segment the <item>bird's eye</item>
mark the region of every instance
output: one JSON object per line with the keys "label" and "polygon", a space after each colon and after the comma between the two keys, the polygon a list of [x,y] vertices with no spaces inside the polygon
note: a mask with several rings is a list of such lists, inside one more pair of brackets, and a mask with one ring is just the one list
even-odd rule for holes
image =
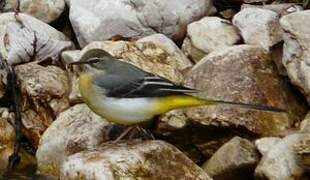
{"label": "bird's eye", "polygon": [[88,62],[91,64],[94,64],[100,61],[99,60],[98,58],[92,58],[94,59],[90,59]]}

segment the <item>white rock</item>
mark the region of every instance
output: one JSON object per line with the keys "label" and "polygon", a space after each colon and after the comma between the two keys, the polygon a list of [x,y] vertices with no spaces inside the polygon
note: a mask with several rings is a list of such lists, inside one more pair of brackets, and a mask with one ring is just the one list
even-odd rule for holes
{"label": "white rock", "polygon": [[124,179],[128,180],[145,179],[177,179],[200,180],[212,180],[204,171],[181,152],[178,149],[171,145],[162,141],[143,141],[141,142],[135,142],[119,144],[107,144],[97,149],[83,151],[70,156],[66,160],[62,165],[60,178],[61,180],[74,179],[102,179],[111,180]]}
{"label": "white rock", "polygon": [[271,47],[282,40],[280,27],[279,22],[279,15],[275,12],[270,10],[258,8],[245,8],[235,15],[233,19],[233,24],[238,27],[244,40],[246,44],[259,45],[268,50]]}
{"label": "white rock", "polygon": [[164,0],[151,1],[133,0],[108,0],[104,1],[92,0],[75,0],[70,2],[70,20],[79,42],[82,47],[93,41],[106,40],[116,35],[121,35],[125,37],[131,37],[138,38],[157,33],[162,33],[175,40],[180,40],[184,36],[186,29],[186,25],[195,20],[209,14],[212,5],[210,0],[172,0],[168,1]]}
{"label": "white rock", "polygon": [[44,133],[41,139],[36,155],[37,160],[38,164],[38,173],[46,175],[58,176],[59,167],[62,162],[67,156],[72,154],[86,149],[93,148],[100,144],[106,140],[106,131],[104,127],[108,124],[107,122],[95,114],[84,104],[79,104],[74,106],[60,114],[57,118],[52,124]]}
{"label": "white rock", "polygon": [[[64,0],[41,0],[37,1],[31,0],[20,0],[20,12],[31,15],[32,16],[44,22],[49,23],[56,19],[60,16],[63,11],[65,7],[65,4]],[[3,11],[12,11],[16,8],[17,4],[17,0],[6,0],[5,3],[5,7],[4,5]]]}
{"label": "white rock", "polygon": [[[24,26],[31,30],[40,34],[44,34],[45,38],[52,40],[54,40],[67,41],[68,39],[65,35],[47,24],[37,19],[25,14],[19,13],[18,17],[20,21],[24,24]],[[8,52],[7,48],[5,43],[7,43],[6,37],[7,29],[8,25],[12,23],[18,23],[15,18],[14,13],[4,13],[0,15],[0,53],[5,57],[3,58],[7,58]]]}
{"label": "white rock", "polygon": [[262,138],[255,141],[255,144],[259,152],[263,155],[264,155],[275,145],[281,140],[281,138],[275,137],[264,137],[266,138]]}
{"label": "white rock", "polygon": [[151,42],[155,44],[157,46],[165,50],[169,55],[173,56],[184,63],[184,67],[179,67],[183,69],[184,69],[188,67],[191,67],[192,65],[191,61],[187,58],[174,42],[163,34],[154,34],[140,39],[136,42]]}
{"label": "white rock", "polygon": [[300,162],[300,157],[296,154],[295,149],[295,145],[301,142],[305,134],[292,134],[284,138],[270,149],[263,157],[255,170],[255,177],[258,179],[281,180],[290,180],[301,179],[304,172],[303,168]]}
{"label": "white rock", "polygon": [[230,21],[226,20],[216,17],[206,17],[198,21],[192,23],[188,25],[187,36],[183,45],[182,44],[182,49],[188,57],[189,56],[193,60],[197,62],[207,54],[214,50],[222,48],[233,45],[238,42],[241,38],[238,34],[238,29],[231,24]]}
{"label": "white rock", "polygon": [[286,68],[289,77],[292,83],[300,88],[305,95],[309,104],[310,100],[309,92],[310,94],[310,51],[310,35],[309,37],[310,31],[310,9],[305,11],[297,12],[284,16],[280,20],[281,26],[284,31],[283,36],[284,40],[283,59],[283,63]]}

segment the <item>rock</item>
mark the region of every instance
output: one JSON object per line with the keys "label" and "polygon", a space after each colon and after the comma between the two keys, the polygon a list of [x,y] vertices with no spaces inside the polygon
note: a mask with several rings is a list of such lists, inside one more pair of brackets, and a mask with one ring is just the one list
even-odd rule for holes
{"label": "rock", "polygon": [[275,137],[263,137],[265,138],[261,138],[255,141],[255,144],[259,152],[263,155],[267,154],[267,152],[271,149],[279,142],[280,142],[281,138]]}
{"label": "rock", "polygon": [[22,115],[22,121],[25,135],[31,140],[33,146],[37,146],[41,135],[44,131],[52,122],[54,118],[60,113],[69,107],[69,99],[68,101],[69,88],[68,79],[65,71],[55,66],[48,66],[44,67],[39,65],[35,63],[27,63],[20,65],[16,66],[15,70],[17,75],[17,80],[20,85],[22,95],[24,98],[24,105]]}
{"label": "rock", "polygon": [[284,131],[292,127],[293,124],[301,119],[306,111],[305,105],[302,104],[284,82],[277,74],[276,70],[268,53],[260,47],[248,45],[239,45],[237,46],[227,47],[220,50],[214,51],[208,55],[195,65],[185,78],[185,85],[202,91],[196,94],[198,97],[238,102],[275,107],[282,109],[286,109],[289,113],[284,113],[260,111],[256,111],[248,109],[241,109],[236,107],[224,105],[208,106],[204,106],[187,109],[187,117],[200,125],[204,127],[236,129],[243,129],[237,131],[250,135],[252,134],[269,136],[272,135],[280,135]]}
{"label": "rock", "polygon": [[97,147],[98,145],[107,140],[106,129],[107,122],[95,114],[84,104],[78,104],[61,113],[48,129],[45,132],[40,140],[40,143],[36,155],[37,160],[38,164],[38,173],[40,174],[54,176],[58,177],[59,173],[59,169],[61,164],[66,157],[72,154],[88,149]]}
{"label": "rock", "polygon": [[184,63],[184,67],[180,67],[183,69],[186,69],[187,67],[191,67],[192,65],[191,61],[188,59],[173,41],[162,34],[154,34],[140,39],[136,42],[151,42],[153,43],[160,48],[166,51],[169,55],[173,56]]}
{"label": "rock", "polygon": [[211,179],[204,171],[189,159],[175,147],[163,141],[154,141],[135,142],[119,144],[109,144],[92,150],[88,150],[69,156],[62,165],[60,179],[112,179],[110,180],[119,179],[152,179],[156,180],[163,179],[171,179],[206,180]]}
{"label": "rock", "polygon": [[186,31],[186,25],[204,16],[208,15],[212,8],[212,4],[210,0],[186,0],[182,1],[174,0],[169,1],[161,0],[155,2],[151,1],[132,0],[116,1],[101,1],[91,0],[87,1],[81,0],[75,0],[70,2],[70,19],[80,45],[83,47],[93,41],[107,40],[116,35],[121,35],[125,37],[129,37],[138,38],[147,36],[151,34],[162,33],[177,41],[181,41]]}
{"label": "rock", "polygon": [[229,21],[216,17],[205,17],[198,21],[192,23],[188,25],[187,34],[186,38],[183,43],[182,48],[183,52],[188,56],[194,61],[197,62],[201,59],[207,54],[217,49],[219,49],[236,44],[240,39],[237,28],[232,25]]}
{"label": "rock", "polygon": [[253,143],[243,138],[235,137],[225,144],[219,149],[216,152],[208,161],[203,164],[203,169],[213,178],[218,180],[223,179],[253,179],[253,174],[255,167],[259,160],[259,155]]}
{"label": "rock", "polygon": [[237,12],[235,9],[226,9],[218,13],[225,19],[232,19],[233,17]]}
{"label": "rock", "polygon": [[[20,12],[31,15],[32,16],[44,22],[49,23],[55,20],[60,16],[63,11],[65,7],[65,3],[64,0],[58,0],[40,1],[24,0],[20,0]],[[17,0],[5,0],[5,5],[2,11],[14,11],[14,10],[17,6]]]}
{"label": "rock", "polygon": [[259,179],[280,180],[287,180],[302,179],[304,171],[301,163],[300,162],[300,157],[296,154],[295,149],[295,145],[301,142],[304,137],[304,134],[293,134],[285,137],[279,142],[272,147],[263,157],[255,170],[255,178]]}
{"label": "rock", "polygon": [[[0,178],[7,170],[8,165],[9,161],[9,158],[12,154],[14,152],[15,138],[15,132],[14,128],[11,124],[10,122],[13,122],[11,114],[9,114],[8,109],[4,108],[0,108],[0,115],[1,113],[0,122]],[[29,154],[21,147],[19,154],[21,158],[20,162],[17,165],[14,170],[14,172],[19,173],[23,172],[21,173],[26,174],[25,169],[29,170],[31,169],[35,169],[36,165],[35,158]]]}
{"label": "rock", "polygon": [[[17,17],[18,21],[16,19],[13,13],[4,13],[0,15],[0,52],[4,58],[8,60],[10,64],[15,64],[24,63],[24,61],[19,58],[11,60],[12,52],[14,52],[13,55],[20,56],[26,58],[25,62],[32,60],[45,60],[42,55],[47,55],[47,57],[52,59],[56,61],[58,60],[58,56],[53,53],[53,56],[49,56],[51,52],[55,49],[59,49],[59,45],[58,42],[61,42],[62,47],[60,51],[71,47],[71,42],[66,38],[64,34],[58,31],[52,27],[28,15],[20,13]],[[34,36],[38,37],[42,37],[40,42],[45,41],[45,43],[37,44],[37,49],[32,48],[34,47],[29,47],[29,44],[24,44],[25,42],[38,43]],[[34,56],[27,57],[28,54],[19,54],[21,52],[17,51],[17,55],[16,54],[16,48],[25,49],[29,50],[29,53]],[[41,49],[48,50],[45,54],[40,54],[42,53]],[[28,37],[19,36],[23,33]],[[43,47],[44,44],[48,44],[48,47]],[[37,57],[37,56],[42,57],[39,59]],[[23,26],[19,23],[22,22]],[[31,53],[34,52],[35,56]],[[11,56],[9,56],[11,51]],[[18,34],[18,37],[15,35]],[[19,47],[22,46],[23,48]],[[14,30],[14,32],[11,31]]]}
{"label": "rock", "polygon": [[284,16],[280,19],[280,23],[283,30],[284,31],[283,36],[284,40],[283,59],[283,63],[286,68],[288,76],[293,84],[299,87],[307,99],[309,104],[310,100],[309,94],[310,90],[310,77],[309,70],[310,66],[307,64],[309,63],[310,51],[308,47],[310,46],[310,38],[308,34],[310,34],[310,29],[308,28],[310,24],[308,20],[310,17],[310,9],[305,11],[297,12]]}
{"label": "rock", "polygon": [[280,17],[294,12],[302,11],[303,9],[303,7],[293,3],[282,3],[280,4],[273,4],[259,5],[243,4],[241,7],[241,9],[250,8],[259,8],[264,9],[271,10],[277,13]]}
{"label": "rock", "polygon": [[4,173],[5,172],[9,162],[8,163],[9,156],[13,153],[14,149],[15,139],[15,133],[14,128],[7,120],[7,119],[1,117],[0,120],[0,175]]}
{"label": "rock", "polygon": [[305,117],[303,121],[301,122],[300,127],[300,132],[305,133],[310,133],[310,114],[308,111],[308,113]]}
{"label": "rock", "polygon": [[298,156],[302,157],[301,158],[301,161],[303,165],[303,168],[308,171],[310,170],[310,134],[306,134],[303,140],[299,143],[295,145],[295,151],[297,152]]}
{"label": "rock", "polygon": [[236,14],[233,19],[233,24],[238,27],[244,40],[246,44],[259,45],[268,50],[271,47],[276,44],[282,40],[281,33],[281,29],[279,23],[279,18],[278,14],[273,11],[265,9],[255,8],[245,8]]}

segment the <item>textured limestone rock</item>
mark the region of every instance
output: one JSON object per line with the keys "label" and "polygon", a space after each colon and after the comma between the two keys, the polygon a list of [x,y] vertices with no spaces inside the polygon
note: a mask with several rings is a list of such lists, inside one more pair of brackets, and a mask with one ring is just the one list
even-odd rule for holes
{"label": "textured limestone rock", "polygon": [[165,179],[171,179],[206,180],[211,180],[211,178],[200,168],[175,147],[162,141],[144,141],[142,142],[136,142],[120,144],[108,144],[96,149],[85,151],[69,156],[62,166],[60,179],[109,179],[113,180],[120,179],[126,179],[130,180],[139,179],[152,179],[156,180]]}
{"label": "textured limestone rock", "polygon": [[107,138],[105,126],[107,125],[107,122],[95,114],[84,104],[78,104],[65,111],[59,115],[55,121],[45,132],[42,137],[37,151],[36,156],[38,163],[38,172],[39,174],[55,176],[58,177],[59,169],[61,164],[66,157],[70,155],[81,151],[87,149],[97,147],[101,143],[108,139]]}
{"label": "textured limestone rock", "polygon": [[[32,16],[44,22],[49,23],[53,21],[59,17],[63,11],[65,6],[65,4],[64,0],[50,0],[46,1],[30,0],[20,0],[20,12],[31,15]],[[2,11],[13,11],[17,6],[17,0],[5,0],[5,5]]]}
{"label": "textured limestone rock", "polygon": [[8,165],[8,160],[10,155],[12,154],[14,150],[15,138],[15,134],[14,127],[4,118],[0,118],[0,175],[4,173],[5,172]]}
{"label": "textured limestone rock", "polygon": [[[43,51],[32,51],[35,49],[29,45],[32,43],[36,44],[34,40],[35,35],[37,38],[41,37],[40,42],[37,47],[39,49],[46,49],[50,50],[45,53],[48,58],[49,53],[56,49],[60,48],[57,46],[63,45],[63,49],[62,47],[61,50],[71,47],[71,42],[66,38],[64,34],[58,31],[52,27],[37,19],[25,14],[20,13],[17,17],[18,21],[17,22],[16,18],[13,13],[4,13],[0,15],[0,52],[4,58],[8,60],[10,64],[16,64],[30,61],[25,53],[20,54],[20,49],[27,49],[29,54],[35,53],[36,56],[30,57],[30,60],[45,60],[44,58],[40,59],[36,59],[37,55],[41,55],[43,57],[39,52]],[[23,61],[15,58],[11,61],[10,53],[14,52],[13,55],[24,57],[27,60]],[[58,56],[54,55],[50,59],[58,60]],[[26,37],[20,36],[23,32]],[[45,44],[49,45],[45,47],[40,47]],[[21,27],[20,21],[23,25]],[[15,45],[12,47],[13,43]],[[10,51],[13,49],[15,51]],[[60,42],[60,44],[57,43]]]}
{"label": "textured limestone rock", "polygon": [[241,9],[250,8],[259,8],[264,9],[271,10],[275,12],[281,16],[282,16],[295,12],[302,11],[303,9],[303,7],[293,3],[283,3],[279,4],[273,4],[259,5],[243,4],[241,7]]}
{"label": "textured limestone rock", "polygon": [[304,171],[302,166],[300,157],[297,154],[295,150],[295,145],[301,142],[304,137],[304,134],[293,134],[289,135],[273,146],[263,157],[255,170],[255,177],[258,179],[282,180],[289,180],[302,179]]}
{"label": "textured limestone rock", "polygon": [[255,134],[265,135],[280,134],[291,127],[294,122],[300,119],[305,113],[306,108],[302,104],[279,77],[268,53],[259,47],[247,45],[239,45],[212,52],[193,67],[187,75],[185,79],[185,85],[202,91],[196,95],[203,98],[207,98],[261,105],[276,107],[282,109],[287,109],[289,113],[268,112],[245,109],[224,105],[210,106],[204,106],[188,109],[187,114],[188,118],[204,126],[224,128],[241,128]]}
{"label": "textured limestone rock", "polygon": [[308,27],[310,26],[310,22],[308,21],[310,17],[310,9],[305,11],[297,12],[284,16],[280,20],[281,26],[284,32],[283,36],[284,40],[283,59],[283,63],[286,68],[289,77],[292,83],[300,88],[303,93],[306,97],[309,103],[310,101],[309,93],[310,91],[310,75],[309,71],[310,67],[309,66],[310,52],[309,48],[310,44],[310,30]]}
{"label": "textured limestone rock", "polygon": [[44,67],[34,63],[26,63],[28,64],[18,65],[15,69],[23,98],[22,120],[24,132],[28,139],[30,139],[32,143],[35,147],[37,146],[40,138],[45,129],[50,125],[53,120],[59,113],[63,111],[69,107],[69,99],[68,101],[69,87],[68,80],[66,72],[58,67],[54,66],[48,66]]}
{"label": "textured limestone rock", "polygon": [[308,171],[310,170],[310,134],[306,134],[301,142],[295,145],[295,150],[300,158],[303,165],[303,168]]}
{"label": "textured limestone rock", "polygon": [[130,0],[115,1],[113,0],[103,1],[91,0],[87,1],[81,0],[75,0],[70,2],[70,19],[80,45],[83,47],[93,41],[106,40],[116,35],[121,35],[125,37],[129,37],[138,38],[147,36],[151,34],[162,33],[175,40],[181,40],[185,34],[186,30],[186,25],[206,15],[211,11],[212,5],[210,0],[182,0],[184,1],[175,0],[165,1],[167,0],[152,1]]}
{"label": "textured limestone rock", "polygon": [[259,152],[263,155],[267,154],[267,152],[271,149],[279,142],[280,142],[281,138],[275,137],[264,137],[266,138],[262,138],[255,141],[255,144]]}
{"label": "textured limestone rock", "polygon": [[245,8],[236,14],[233,19],[233,24],[238,27],[244,40],[246,44],[259,45],[264,48],[268,50],[268,49],[282,40],[281,33],[281,29],[279,23],[279,15],[275,12],[270,10],[257,8]]}
{"label": "textured limestone rock", "polygon": [[246,139],[238,137],[235,137],[226,143],[219,149],[215,153],[208,161],[204,163],[203,168],[211,177],[218,180],[223,179],[249,179],[253,178],[254,169],[259,160],[259,155],[253,143]]}
{"label": "textured limestone rock", "polygon": [[192,23],[188,25],[186,38],[183,43],[182,48],[183,52],[188,56],[194,61],[197,62],[207,54],[214,50],[223,48],[237,43],[241,39],[238,33],[238,29],[232,25],[229,21],[216,17],[205,17],[198,21]]}

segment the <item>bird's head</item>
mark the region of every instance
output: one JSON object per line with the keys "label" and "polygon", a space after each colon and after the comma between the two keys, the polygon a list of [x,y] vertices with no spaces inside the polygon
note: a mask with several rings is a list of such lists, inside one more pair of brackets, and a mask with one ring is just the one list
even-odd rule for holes
{"label": "bird's head", "polygon": [[71,66],[74,65],[78,65],[82,67],[84,71],[92,71],[94,72],[99,71],[103,71],[110,66],[108,64],[114,61],[112,56],[107,52],[105,50],[99,49],[92,49],[83,54],[79,61],[70,63],[69,65]]}

